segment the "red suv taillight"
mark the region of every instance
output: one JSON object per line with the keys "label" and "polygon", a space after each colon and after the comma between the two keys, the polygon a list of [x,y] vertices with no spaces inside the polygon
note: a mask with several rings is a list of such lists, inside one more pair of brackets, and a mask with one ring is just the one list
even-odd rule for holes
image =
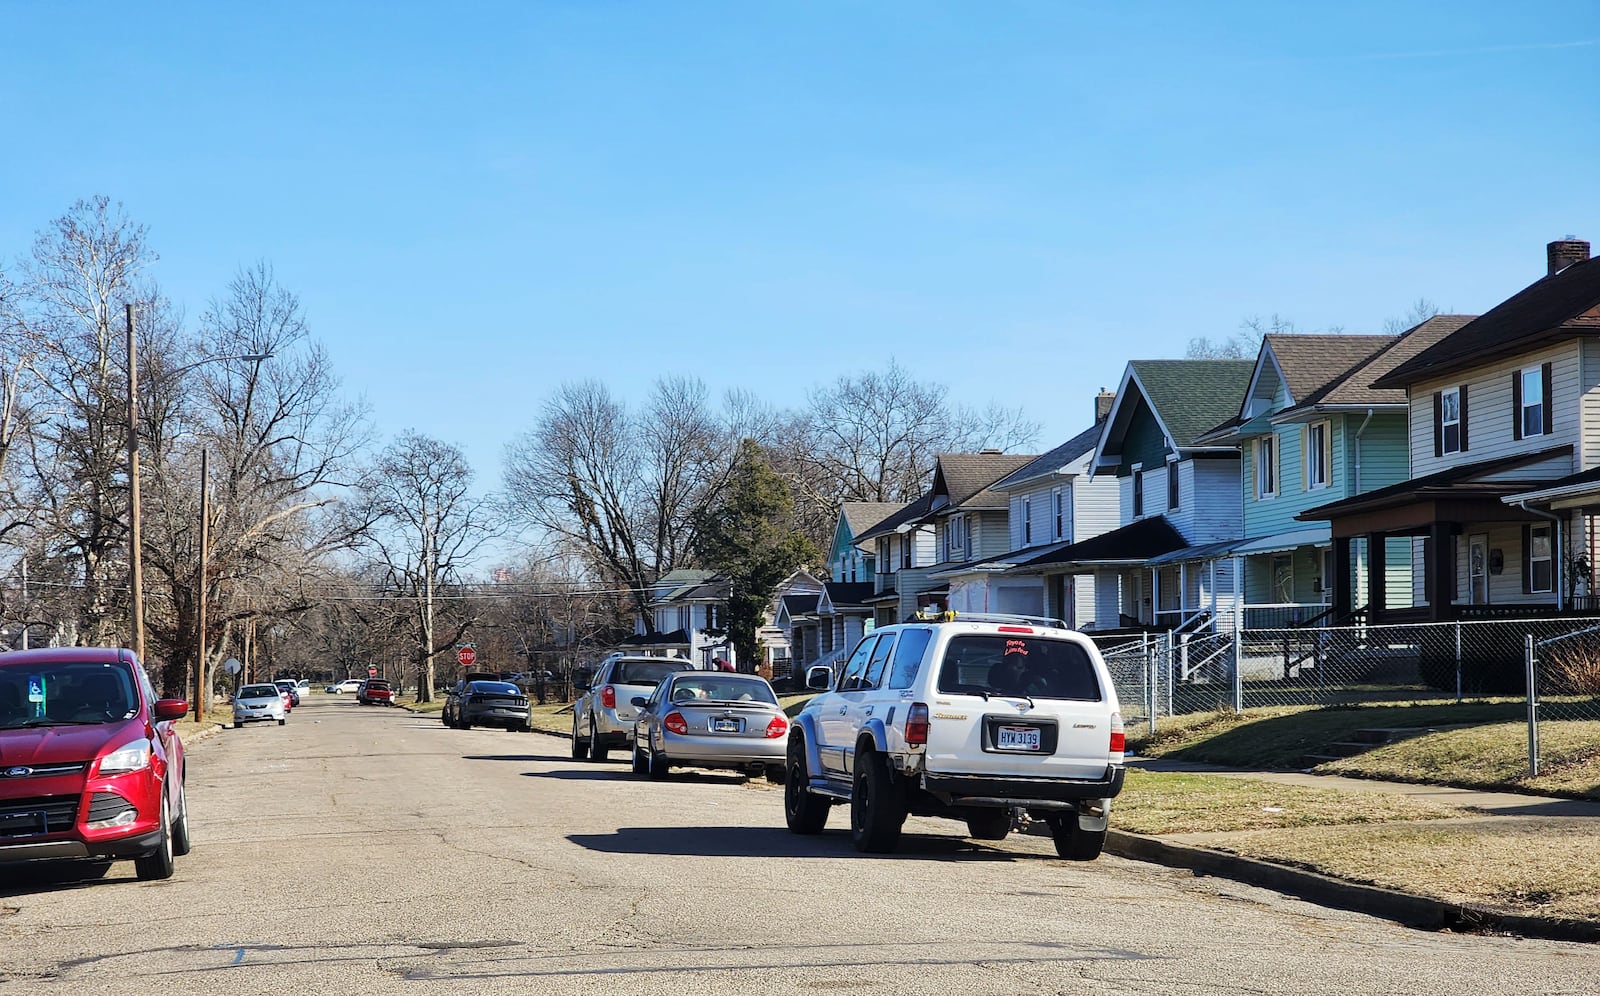
{"label": "red suv taillight", "polygon": [[1120,712],[1114,712],[1111,717],[1111,726],[1109,750],[1113,755],[1117,755],[1116,760],[1120,760],[1125,751],[1125,730]]}
{"label": "red suv taillight", "polygon": [[602,706],[606,708],[616,708],[616,695],[615,688],[611,685],[607,685],[602,687],[600,695]]}
{"label": "red suv taillight", "polygon": [[913,703],[907,713],[905,729],[905,737],[907,745],[911,746],[926,745],[929,727],[929,713],[928,706],[923,703]]}
{"label": "red suv taillight", "polygon": [[688,732],[687,722],[682,714],[677,712],[671,712],[663,719],[663,725],[668,731],[678,735],[686,735]]}
{"label": "red suv taillight", "polygon": [[775,716],[769,723],[765,732],[765,738],[770,739],[775,739],[784,736],[789,727],[788,720],[782,716]]}

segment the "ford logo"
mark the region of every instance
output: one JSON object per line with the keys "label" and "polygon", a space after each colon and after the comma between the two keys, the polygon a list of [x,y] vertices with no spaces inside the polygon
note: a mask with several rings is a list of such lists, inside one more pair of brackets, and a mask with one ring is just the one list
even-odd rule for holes
{"label": "ford logo", "polygon": [[16,766],[5,769],[4,775],[8,777],[25,777],[33,774],[33,769],[29,767],[19,766]]}

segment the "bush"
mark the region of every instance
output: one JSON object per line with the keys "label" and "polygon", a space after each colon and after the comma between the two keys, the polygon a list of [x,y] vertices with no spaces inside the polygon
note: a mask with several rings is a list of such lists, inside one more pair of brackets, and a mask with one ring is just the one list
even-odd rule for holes
{"label": "bush", "polygon": [[1568,695],[1600,695],[1600,634],[1586,634],[1549,646],[1541,656],[1541,691],[1547,694]]}

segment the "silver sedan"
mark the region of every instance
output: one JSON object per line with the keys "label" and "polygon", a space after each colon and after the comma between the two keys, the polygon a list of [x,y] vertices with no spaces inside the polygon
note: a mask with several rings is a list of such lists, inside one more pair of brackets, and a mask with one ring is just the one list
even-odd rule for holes
{"label": "silver sedan", "polygon": [[769,683],[760,676],[722,672],[684,671],[666,676],[649,697],[636,697],[631,702],[641,710],[633,733],[632,769],[635,774],[664,779],[673,765],[740,770],[753,774],[765,773],[769,780],[782,782],[790,723]]}

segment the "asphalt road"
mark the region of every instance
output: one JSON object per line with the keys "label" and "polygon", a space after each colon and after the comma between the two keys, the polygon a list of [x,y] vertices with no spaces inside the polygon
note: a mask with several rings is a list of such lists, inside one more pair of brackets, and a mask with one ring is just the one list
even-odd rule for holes
{"label": "asphalt road", "polygon": [[43,881],[0,870],[0,993],[852,993],[1329,993],[1592,993],[1599,954],[1592,946],[1418,931],[1223,881],[1108,856],[1087,865],[1057,860],[1047,838],[1015,835],[996,845],[969,843],[957,824],[913,819],[899,855],[867,858],[851,850],[839,809],[828,834],[808,840],[784,831],[778,792],[731,775],[675,773],[667,784],[635,780],[620,761],[598,766],[568,760],[566,741],[539,734],[446,730],[437,720],[318,694],[294,713],[289,723],[226,732],[193,745],[189,787],[195,848],[168,883],[137,883],[128,863],[88,882]]}

